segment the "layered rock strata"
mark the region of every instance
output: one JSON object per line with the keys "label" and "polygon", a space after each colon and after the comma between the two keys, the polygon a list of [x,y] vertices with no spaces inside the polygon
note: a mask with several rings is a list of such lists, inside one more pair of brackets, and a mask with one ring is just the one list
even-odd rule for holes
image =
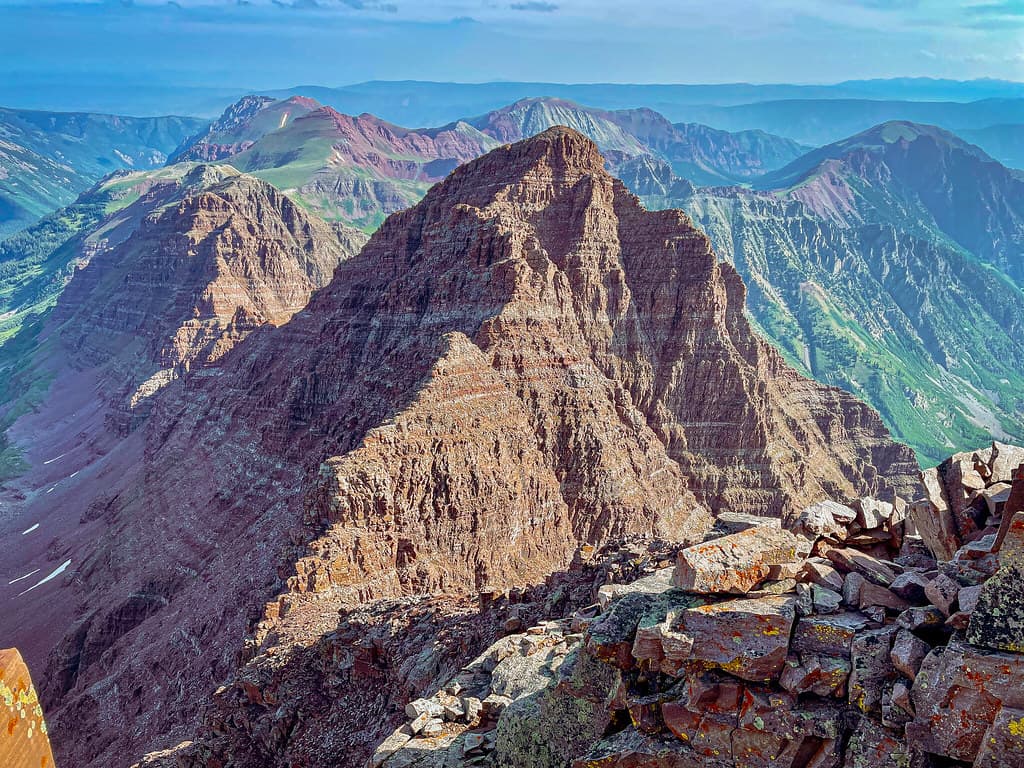
{"label": "layered rock strata", "polygon": [[[743,313],[744,285],[732,268],[718,262],[706,239],[678,210],[650,214],[608,173],[594,144],[569,129],[554,129],[460,167],[413,208],[391,217],[357,256],[339,265],[330,284],[284,326],[257,331],[209,364],[165,388],[145,426],[145,459],[81,504],[106,523],[107,538],[75,552],[74,598],[87,606],[51,658],[46,687],[60,726],[89,724],[97,737],[64,744],[77,764],[110,764],[134,749],[192,735],[212,681],[227,679],[241,663],[266,664],[277,647],[313,644],[325,619],[344,606],[442,591],[454,597],[538,583],[569,564],[578,548],[633,534],[692,543],[710,526],[710,509],[795,519],[802,506],[829,496],[890,495],[915,486],[910,450],[891,441],[874,412],[844,393],[802,379],[753,333]],[[312,738],[298,715],[255,737],[267,749]],[[153,691],[133,733],[112,730],[125,708],[139,707],[137,691]]]}

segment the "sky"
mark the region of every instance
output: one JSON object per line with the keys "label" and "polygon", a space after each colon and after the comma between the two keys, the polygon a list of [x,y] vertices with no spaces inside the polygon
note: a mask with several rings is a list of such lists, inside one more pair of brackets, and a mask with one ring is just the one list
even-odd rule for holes
{"label": "sky", "polygon": [[493,81],[697,83],[752,82],[828,83],[857,78],[924,76],[966,79],[985,77],[1024,81],[1024,0],[289,0],[0,0],[0,77],[27,84],[38,82],[148,83],[264,89],[304,84],[341,85],[376,79],[411,79],[469,82]]}

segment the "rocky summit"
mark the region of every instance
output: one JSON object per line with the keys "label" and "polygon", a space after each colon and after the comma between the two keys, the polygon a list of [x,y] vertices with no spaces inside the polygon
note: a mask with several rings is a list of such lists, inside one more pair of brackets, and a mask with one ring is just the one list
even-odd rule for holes
{"label": "rocky summit", "polygon": [[[1020,548],[1024,540],[1024,463],[1014,473],[1009,497],[976,505],[982,521],[975,538],[948,558],[928,548],[929,539],[917,535],[905,504],[860,497],[850,507],[830,500],[804,509],[795,535],[754,519],[730,534],[724,526],[703,543],[679,550],[676,565],[659,567],[646,551],[647,574],[634,581],[601,586],[597,604],[504,636],[455,674],[411,698],[403,713],[406,721],[381,742],[365,765],[369,768],[488,766],[507,768],[672,768],[938,766],[1010,767],[1024,765],[1024,626],[1020,614]],[[770,563],[740,589],[717,578],[723,565],[740,575]],[[194,753],[183,747],[178,753],[186,766]]]}
{"label": "rocky summit", "polygon": [[[879,510],[917,492],[917,473],[910,450],[891,441],[876,413],[846,394],[800,377],[754,334],[743,312],[744,285],[732,267],[718,261],[705,236],[679,211],[648,212],[607,171],[595,144],[570,129],[555,128],[461,166],[412,209],[392,215],[356,257],[340,261],[329,284],[282,326],[269,321],[221,350],[198,325],[194,351],[203,365],[187,365],[152,398],[148,414],[119,445],[61,484],[62,516],[73,523],[55,547],[74,565],[63,585],[49,578],[13,603],[22,618],[38,612],[39,599],[73,621],[64,638],[51,637],[43,691],[60,759],[82,766],[126,765],[145,751],[189,740],[208,765],[356,765],[397,725],[395,704],[485,648],[502,631],[528,626],[541,605],[585,608],[603,574],[638,575],[629,540],[699,544],[714,521],[774,520],[779,538],[751,564],[755,578],[785,574],[806,549],[780,528],[797,524],[806,506],[830,498],[876,497]],[[89,289],[75,315],[161,326],[164,307]],[[745,610],[766,610],[780,636],[797,609],[785,594],[761,594]],[[223,210],[222,196],[213,193],[163,213],[164,227]],[[254,224],[236,237],[261,254],[264,231]],[[775,668],[762,660],[744,679],[759,680]],[[26,619],[37,654],[46,632]],[[611,550],[627,553],[615,563],[592,563]],[[726,671],[735,662],[724,646],[716,657]],[[91,306],[90,295],[111,297],[106,309]]]}

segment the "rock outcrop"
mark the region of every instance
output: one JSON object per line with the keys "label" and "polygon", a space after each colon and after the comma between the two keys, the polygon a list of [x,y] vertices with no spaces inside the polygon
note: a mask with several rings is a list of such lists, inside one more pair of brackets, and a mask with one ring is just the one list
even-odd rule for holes
{"label": "rock outcrop", "polygon": [[4,728],[0,734],[0,763],[7,768],[55,768],[45,718],[30,673],[17,649],[0,649],[0,727]]}
{"label": "rock outcrop", "polygon": [[[607,602],[500,640],[427,698],[416,699],[406,714],[409,721],[383,740],[366,764],[374,768],[444,766],[677,768],[935,766],[1018,766],[1024,764],[1024,646],[992,645],[991,623],[1020,620],[1014,595],[993,573],[993,562],[1002,561],[999,575],[1018,566],[1015,525],[998,548],[994,526],[947,562],[923,556],[923,541],[909,531],[902,509],[863,497],[852,506],[848,520],[828,535],[807,537],[815,556],[790,558],[790,577],[757,582],[755,591],[739,597],[669,587],[692,569],[696,551],[713,546],[756,558],[758,539],[771,540],[772,528],[756,525],[745,543],[732,534],[680,551],[674,579],[659,570],[630,585],[618,586]],[[1024,466],[1014,484],[1024,503]],[[1008,600],[977,601],[978,591]],[[1006,512],[1023,521],[1024,513],[1008,505]]]}
{"label": "rock outcrop", "polygon": [[[339,265],[330,284],[284,326],[257,330],[214,361],[165,387],[141,433],[146,442],[142,465],[111,454],[102,495],[83,490],[67,509],[103,523],[104,537],[73,549],[73,584],[58,593],[58,602],[86,605],[49,661],[46,690],[57,726],[98,735],[57,743],[77,765],[117,764],[123,756],[193,737],[214,680],[228,679],[239,665],[273,665],[319,638],[324,618],[365,603],[441,591],[454,597],[524,587],[568,566],[581,545],[596,547],[630,534],[694,543],[711,522],[709,511],[749,513],[795,521],[802,507],[824,498],[902,494],[916,485],[910,451],[892,442],[875,413],[849,396],[798,377],[752,330],[743,312],[744,287],[734,269],[717,261],[707,239],[678,210],[650,214],[605,170],[595,144],[569,129],[554,129],[461,166],[413,208],[392,216],[357,256]],[[262,760],[312,738],[300,713],[283,708],[281,718],[250,734]],[[115,728],[125,710],[138,708],[132,732]]]}

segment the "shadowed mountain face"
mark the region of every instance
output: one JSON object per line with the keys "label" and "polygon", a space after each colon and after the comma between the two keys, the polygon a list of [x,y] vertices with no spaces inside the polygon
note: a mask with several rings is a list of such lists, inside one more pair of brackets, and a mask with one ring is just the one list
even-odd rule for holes
{"label": "shadowed mountain face", "polygon": [[[128,468],[142,466],[144,444],[139,431],[158,392],[187,373],[205,370],[260,326],[284,324],[307,303],[312,292],[329,281],[335,267],[355,253],[366,239],[361,233],[333,226],[311,217],[271,186],[226,166],[194,166],[184,177],[152,172],[118,179],[135,197],[84,234],[71,238],[60,250],[73,256],[74,275],[49,316],[28,326],[3,348],[5,470],[17,462],[18,476],[5,484],[0,501],[4,512],[0,548],[9,580],[30,575],[7,586],[10,598],[23,601],[25,612],[17,632],[37,660],[46,629],[69,619],[72,605],[35,601],[33,585],[54,568],[49,560],[75,552],[107,530],[102,496]],[[34,520],[30,533],[20,537],[18,525],[26,518]],[[94,489],[87,507],[77,504],[85,487]]]}
{"label": "shadowed mountain face", "polygon": [[[367,600],[440,591],[455,595],[536,582],[568,564],[579,545],[634,533],[693,541],[707,527],[709,508],[791,517],[811,500],[912,489],[916,467],[909,450],[892,442],[875,413],[849,395],[801,378],[753,333],[744,313],[744,285],[732,267],[717,260],[706,237],[679,211],[647,212],[605,168],[596,146],[573,130],[558,128],[464,164],[413,208],[390,217],[357,257],[343,261],[308,306],[279,328],[265,325],[201,367],[192,366],[158,393],[146,423],[59,482],[62,521],[47,521],[74,573],[73,585],[51,581],[10,603],[37,656],[58,640],[41,629],[56,613],[74,625],[50,656],[44,686],[62,759],[77,765],[122,765],[154,743],[188,737],[217,681],[285,635],[307,645],[317,640],[324,617]],[[107,283],[98,271],[64,322],[62,338],[75,317],[137,329],[164,327],[165,303],[125,303],[121,277]],[[208,248],[178,235],[221,208],[215,189],[163,212],[156,261]],[[256,223],[244,228],[257,245],[271,235]],[[71,344],[95,364],[89,343]],[[289,603],[286,617],[266,606]],[[130,710],[135,729],[120,725]]]}
{"label": "shadowed mountain face", "polygon": [[102,177],[119,169],[143,169],[161,166],[184,139],[205,124],[204,120],[180,117],[138,118],[91,114],[20,111],[0,108],[0,239],[32,224],[53,211],[68,204]]}

